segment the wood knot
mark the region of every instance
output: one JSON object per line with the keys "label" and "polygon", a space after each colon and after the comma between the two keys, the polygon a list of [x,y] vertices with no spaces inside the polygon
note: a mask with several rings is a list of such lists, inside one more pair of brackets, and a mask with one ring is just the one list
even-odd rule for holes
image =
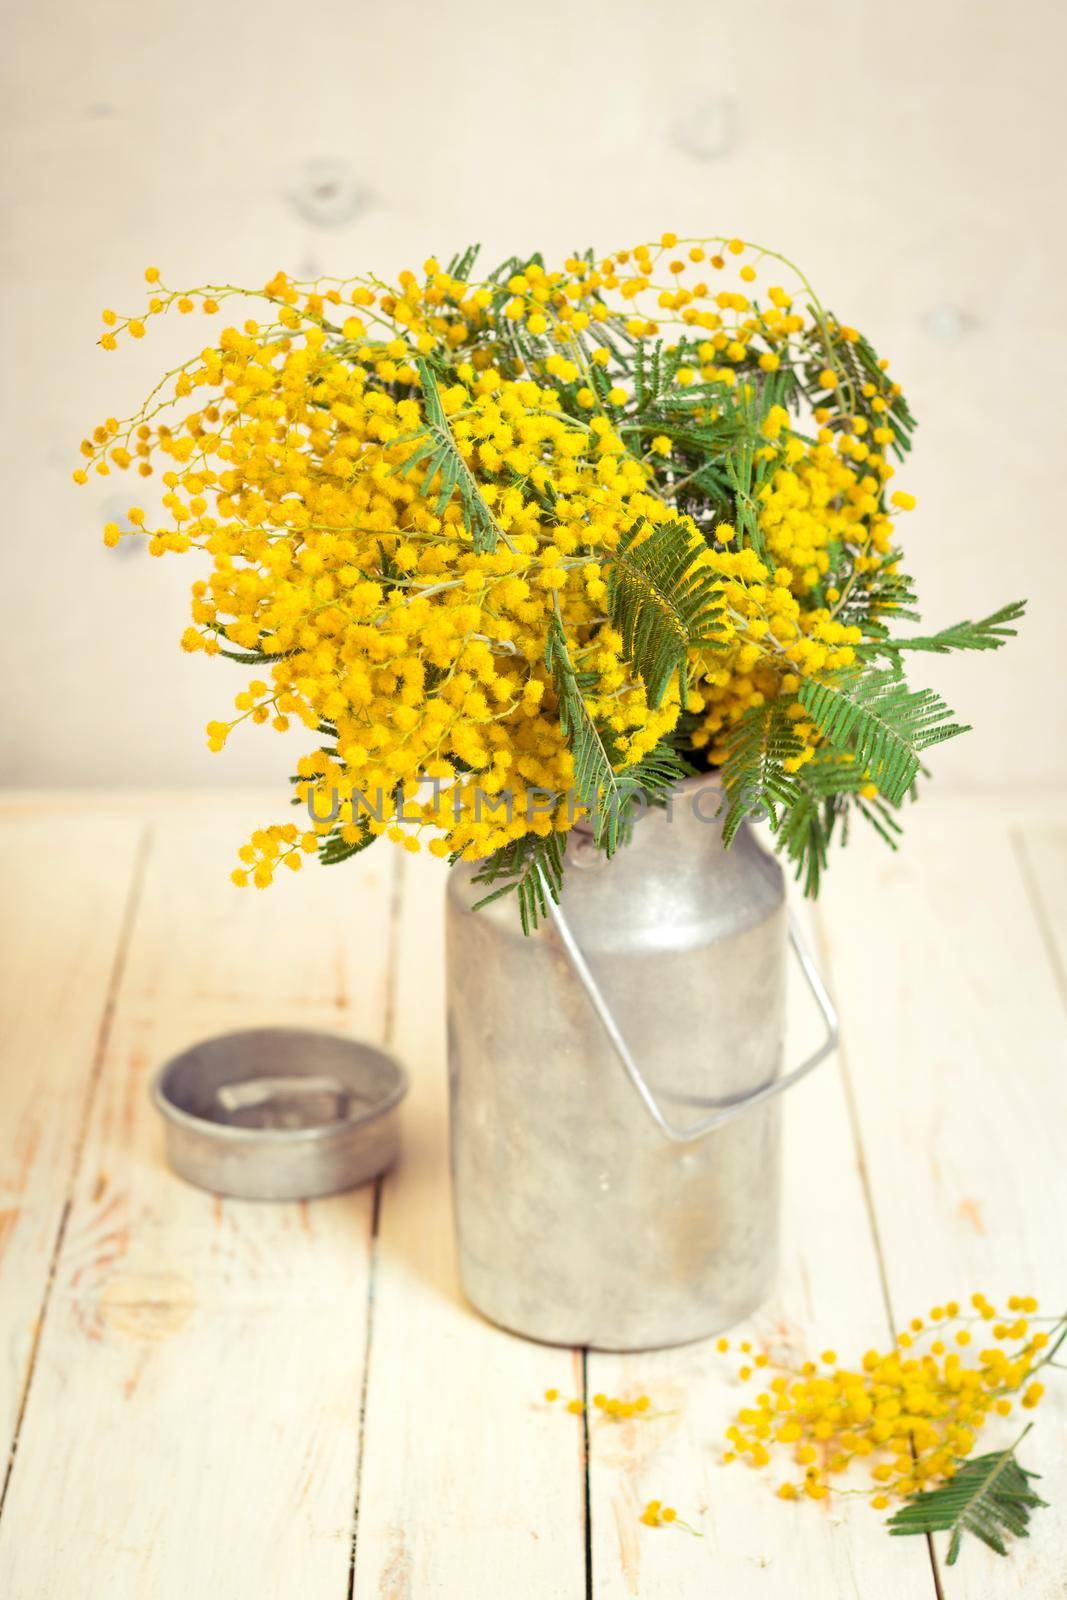
{"label": "wood knot", "polygon": [[196,1302],[194,1287],[185,1277],[171,1273],[123,1274],[112,1278],[104,1285],[99,1302],[100,1316],[106,1326],[134,1338],[161,1339],[177,1331],[188,1321]]}

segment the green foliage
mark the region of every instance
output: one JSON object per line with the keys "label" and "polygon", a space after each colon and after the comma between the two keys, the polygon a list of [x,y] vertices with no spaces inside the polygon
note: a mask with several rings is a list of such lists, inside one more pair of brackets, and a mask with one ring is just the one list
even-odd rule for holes
{"label": "green foliage", "polygon": [[523,934],[531,934],[548,914],[546,891],[557,904],[562,890],[565,844],[563,836],[554,831],[544,836],[529,835],[503,846],[483,862],[474,876],[474,883],[498,886],[475,904],[475,911],[507,895],[516,895]]}
{"label": "green foliage", "polygon": [[589,710],[583,691],[591,686],[593,676],[578,672],[572,661],[558,604],[548,626],[545,658],[558,698],[561,729],[572,754],[574,766],[574,790],[580,805],[598,809],[601,817],[609,817],[618,807],[619,790],[607,738],[597,726]]}
{"label": "green foliage", "polygon": [[347,861],[367,848],[375,842],[376,837],[366,825],[361,825],[358,839],[350,843],[345,840],[339,830],[332,832],[321,839],[318,851],[318,861],[324,865],[334,865]]}
{"label": "green foliage", "polygon": [[278,652],[271,654],[259,648],[240,650],[224,647],[230,643],[228,636],[220,625],[213,623],[208,626],[219,644],[218,655],[241,665],[254,666],[270,666],[291,656],[295,651]]}
{"label": "green foliage", "polygon": [[673,678],[678,675],[683,710],[686,704],[687,657],[690,649],[715,646],[723,630],[721,592],[716,575],[704,568],[694,569],[695,550],[691,533],[680,522],[651,526],[641,518],[620,540],[608,568],[608,611],[612,623],[622,636],[626,657],[643,679],[651,707],[659,707]]}
{"label": "green foliage", "polygon": [[804,749],[780,703],[772,702],[748,709],[728,733],[722,773],[726,804],[723,826],[724,841],[728,846],[744,821],[767,821],[779,850],[791,863],[807,895],[817,895],[833,838],[847,842],[850,817],[856,812],[894,849],[902,831],[893,806],[881,796],[869,800],[860,793],[869,780],[856,760],[831,748],[818,749],[813,759],[792,772],[785,766]]}
{"label": "green foliage", "polygon": [[259,665],[270,664],[282,658],[278,656],[271,656],[259,650],[243,651],[231,651],[220,647],[217,655],[242,665]]}
{"label": "green foliage", "polygon": [[678,345],[668,351],[661,339],[650,348],[644,344],[639,344],[633,356],[631,369],[634,391],[631,415],[654,427],[662,420],[667,411],[672,410],[679,394],[676,384],[676,374],[684,359],[683,347]]}
{"label": "green foliage", "polygon": [[802,747],[782,709],[776,702],[748,708],[731,730],[726,740],[726,756],[723,766],[723,784],[727,803],[723,827],[723,843],[729,846],[743,820],[767,818],[775,829],[779,826],[779,810],[797,805],[802,797],[797,780],[786,771],[785,762],[799,756]]}
{"label": "green foliage", "polygon": [[374,575],[375,579],[384,589],[388,590],[403,586],[406,575],[382,542],[378,541],[377,546],[378,557],[377,568]]}
{"label": "green foliage", "polygon": [[399,476],[407,478],[418,468],[422,469],[421,493],[429,498],[435,478],[439,484],[435,507],[438,516],[442,514],[455,493],[459,494],[466,525],[476,551],[481,553],[493,551],[500,537],[510,548],[510,543],[483,497],[477,481],[464,460],[450,428],[441,401],[436,378],[427,362],[420,356],[416,364],[423,393],[426,421],[423,427],[405,438],[415,444],[399,471]]}
{"label": "green foliage", "polygon": [[955,624],[933,635],[908,637],[895,639],[884,637],[868,648],[875,653],[894,655],[907,650],[944,654],[954,650],[981,651],[1000,648],[1008,639],[1016,636],[1017,630],[1012,624],[1024,617],[1026,601],[1017,601],[1008,604],[989,616],[976,622],[966,621]]}
{"label": "green foliage", "polygon": [[829,849],[838,819],[838,812],[831,798],[821,796],[810,779],[797,786],[797,799],[783,810],[775,829],[777,848],[793,863],[796,877],[807,896],[814,898],[819,892],[822,873],[826,868]]}
{"label": "green foliage", "polygon": [[822,748],[796,775],[797,802],[784,811],[777,831],[779,848],[793,864],[796,876],[808,896],[815,897],[820,890],[822,873],[828,864],[829,849],[835,838],[847,843],[852,815],[858,812],[893,849],[902,830],[894,814],[894,807],[881,796],[869,801],[860,794],[867,783],[861,766],[829,748]]}
{"label": "green foliage", "polygon": [[891,550],[881,561],[878,567],[866,575],[863,587],[852,586],[836,609],[837,620],[848,626],[858,626],[869,639],[886,640],[890,638],[888,621],[917,621],[919,617],[914,580],[898,569],[899,554]]}
{"label": "green foliage", "polygon": [[[489,322],[493,332],[494,358],[499,366],[511,376],[540,370],[556,347],[550,336],[533,333],[524,322],[516,322],[505,315],[505,307],[513,295],[507,284],[513,275],[522,274],[529,265],[543,268],[545,260],[539,251],[526,258],[515,256],[508,258],[489,274],[488,283],[494,290],[489,312]],[[577,388],[576,384],[570,386],[571,394]]]}
{"label": "green foliage", "polygon": [[476,243],[453,255],[446,270],[450,276],[463,281],[469,280],[471,272],[482,247]]}
{"label": "green foliage", "polygon": [[750,546],[764,560],[767,556],[766,544],[759,523],[756,493],[763,481],[765,464],[757,458],[755,440],[747,439],[742,441],[734,453],[726,458],[725,467],[734,504],[734,522],[742,543]]}
{"label": "green foliage", "polygon": [[934,690],[912,691],[896,673],[852,670],[827,683],[803,679],[797,696],[824,738],[838,751],[852,754],[889,802],[899,804],[909,790],[920,767],[920,751],[969,730],[950,721],[952,712]]}
{"label": "green foliage", "polygon": [[673,445],[670,459],[653,461],[663,494],[682,512],[690,515],[707,536],[715,537],[716,524],[729,521],[731,541],[735,530],[764,558],[766,553],[756,509],[756,497],[772,469],[762,454],[764,422],[772,406],[794,402],[798,390],[793,374],[785,371],[770,375],[754,372],[744,384],[730,383],[718,377],[679,387],[675,379],[679,365],[700,365],[699,341],[683,340],[669,350],[658,343],[650,353],[640,346],[628,364],[634,386],[634,403],[620,429],[623,435],[636,435],[641,446],[660,434]]}
{"label": "green foliage", "polygon": [[[502,846],[483,862],[474,876],[475,883],[497,886],[475,904],[475,910],[508,895],[516,894],[523,933],[533,932],[548,913],[545,889],[557,903],[562,889],[566,838],[554,831],[544,837],[530,835]],[[671,745],[661,742],[639,762],[617,773],[611,797],[596,804],[591,819],[595,838],[609,856],[628,841],[638,815],[646,805],[665,805],[675,786],[692,771]],[[559,796],[559,806],[566,803],[564,796]]]}
{"label": "green foliage", "polygon": [[675,786],[694,771],[671,743],[662,741],[638,762],[619,771],[616,776],[617,792],[614,808],[605,821],[605,848],[609,855],[628,841],[635,821],[644,806],[665,806]]}
{"label": "green foliage", "polygon": [[951,1532],[946,1564],[953,1565],[957,1560],[963,1535],[968,1532],[1002,1557],[1008,1554],[1004,1536],[1027,1537],[1031,1510],[1048,1505],[1029,1486],[1037,1475],[1021,1467],[1014,1453],[1029,1427],[1015,1444],[1005,1451],[991,1453],[966,1461],[952,1479],[934,1490],[920,1492],[886,1521],[892,1535],[925,1535],[940,1531]]}
{"label": "green foliage", "polygon": [[[911,450],[912,436],[917,424],[906,399],[899,391],[889,399],[887,410],[876,413],[868,407],[863,396],[863,385],[872,384],[880,390],[886,381],[877,354],[867,338],[861,335],[855,340],[837,339],[833,347],[834,358],[844,374],[855,410],[866,415],[871,422],[889,427],[894,437],[889,447],[900,461]],[[815,362],[816,367],[822,364],[821,351]]]}
{"label": "green foliage", "polygon": [[[611,736],[597,725],[584,696],[596,678],[574,667],[558,607],[549,624],[545,658],[559,702],[560,723],[574,760],[573,798],[589,811],[595,840],[609,857],[629,839],[635,819],[644,805],[664,805],[671,791],[691,770],[671,745],[662,742],[638,762],[617,771],[618,759]],[[476,904],[478,908],[507,895],[516,894],[523,931],[532,932],[547,914],[546,890],[557,902],[562,886],[565,846],[562,836],[554,831],[545,837],[530,835],[502,846],[482,864],[473,881],[496,888]],[[698,611],[692,608],[683,615],[695,617]]]}

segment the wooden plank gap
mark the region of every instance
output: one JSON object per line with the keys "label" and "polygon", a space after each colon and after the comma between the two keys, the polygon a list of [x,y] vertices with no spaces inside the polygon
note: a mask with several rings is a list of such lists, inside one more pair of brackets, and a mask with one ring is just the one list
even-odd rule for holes
{"label": "wooden plank gap", "polygon": [[[370,1227],[364,1353],[357,1431],[357,1455],[347,1589],[347,1600],[354,1600],[357,1545],[365,1453],[366,1419],[373,1346],[375,1295],[384,1184],[384,1174],[375,1180]],[[403,898],[405,857],[398,853],[394,862],[389,911],[389,929],[383,1027],[383,1044],[387,1050],[394,1046],[399,945]]]}
{"label": "wooden plank gap", "polygon": [[[877,1217],[869,1168],[866,1156],[845,1040],[842,1031],[838,1039],[836,1053],[864,1201],[874,1249],[890,1341],[895,1342],[897,1325],[893,1309],[884,1252]],[[817,907],[813,907],[812,919],[824,977],[833,997],[832,959],[822,919]],[[936,1600],[945,1600],[933,1537],[928,1532],[924,1537],[927,1548]]]}
{"label": "wooden plank gap", "polygon": [[365,1450],[365,1433],[370,1371],[373,1346],[374,1316],[374,1290],[378,1257],[383,1180],[381,1176],[375,1180],[370,1232],[368,1267],[368,1283],[364,1343],[364,1358],[357,1429],[357,1447],[356,1476],[350,1544],[347,1590],[347,1600],[354,1600],[356,1557]]}
{"label": "wooden plank gap", "polygon": [[585,1600],[593,1600],[592,1488],[591,1483],[591,1447],[589,1421],[590,1391],[589,1374],[589,1350],[584,1348],[580,1351],[581,1383],[581,1396],[583,1403],[581,1438],[582,1442],[582,1463],[584,1494],[584,1524]]}
{"label": "wooden plank gap", "polygon": [[[843,1087],[848,1120],[851,1131],[857,1168],[875,1253],[882,1296],[890,1337],[895,1337],[896,1322],[891,1300],[884,1254],[877,1218],[868,1164],[863,1141],[849,1063],[848,1048],[842,1031],[839,1035],[835,1052],[841,1082]],[[817,908],[813,908],[812,919],[824,978],[833,997],[833,978],[831,954],[822,919]]]}
{"label": "wooden plank gap", "polygon": [[83,1100],[64,1200],[51,1253],[40,1309],[35,1325],[0,1495],[0,1520],[3,1516],[15,1467],[20,1439],[58,1269],[58,1265],[68,1226],[75,1188],[81,1171],[90,1120],[100,1080],[145,878],[151,843],[151,828],[147,826],[141,832],[135,856],[113,960],[108,978],[91,1068]]}

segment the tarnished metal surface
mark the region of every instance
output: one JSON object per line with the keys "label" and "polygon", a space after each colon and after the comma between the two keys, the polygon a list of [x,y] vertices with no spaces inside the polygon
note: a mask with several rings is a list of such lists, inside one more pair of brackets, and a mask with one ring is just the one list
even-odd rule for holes
{"label": "tarnished metal surface", "polygon": [[[492,1320],[539,1340],[612,1349],[646,1348],[694,1340],[732,1324],[758,1305],[770,1286],[776,1265],[779,1175],[778,1102],[770,1099],[693,1143],[672,1142],[651,1122],[551,924],[524,939],[513,904],[503,900],[474,913],[470,907],[484,893],[463,864],[450,877],[447,927],[452,1148],[461,1277],[470,1300]],[[638,822],[632,844],[609,863],[577,829],[570,837],[563,907],[566,920],[660,1106],[680,1126],[700,1120],[706,1103],[759,1090],[781,1069],[787,921],[781,869],[745,829],[724,852],[716,811],[720,795],[715,779],[693,779],[677,790],[670,819],[655,811]]]}
{"label": "tarnished metal surface", "polygon": [[362,1042],[322,1032],[274,1027],[242,1031],[209,1039],[186,1050],[163,1067],[153,1085],[153,1099],[165,1122],[167,1158],[175,1171],[193,1183],[217,1193],[253,1199],[292,1200],[333,1193],[370,1180],[393,1163],[398,1149],[399,1105],[409,1085],[404,1069],[388,1054]]}
{"label": "tarnished metal surface", "polygon": [[[664,1109],[646,1078],[640,1062],[634,1056],[610,1006],[589,967],[560,904],[546,895],[549,912],[573,969],[596,1012],[619,1061],[641,1099],[654,1125],[667,1137],[678,1142],[691,1142],[751,1111],[758,1104],[781,1094],[809,1073],[835,1048],[838,1037],[838,1021],[835,1009],[792,915],[789,922],[789,938],[809,987],[821,1011],[827,1031],[819,1047],[792,1070],[742,1094],[685,1096],[684,1104],[699,1106],[702,1114],[698,1121],[676,1122]],[[549,884],[542,874],[546,890]]]}

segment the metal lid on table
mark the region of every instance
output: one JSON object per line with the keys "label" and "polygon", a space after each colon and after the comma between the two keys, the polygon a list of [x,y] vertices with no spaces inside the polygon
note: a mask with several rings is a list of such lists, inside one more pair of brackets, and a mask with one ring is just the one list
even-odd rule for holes
{"label": "metal lid on table", "polygon": [[175,1056],[159,1072],[152,1087],[153,1100],[165,1121],[167,1158],[177,1174],[217,1194],[254,1199],[293,1200],[334,1193],[374,1179],[394,1162],[399,1146],[399,1105],[409,1087],[406,1071],[391,1055],[366,1043],[318,1031],[273,1027],[236,1032],[207,1039]]}

